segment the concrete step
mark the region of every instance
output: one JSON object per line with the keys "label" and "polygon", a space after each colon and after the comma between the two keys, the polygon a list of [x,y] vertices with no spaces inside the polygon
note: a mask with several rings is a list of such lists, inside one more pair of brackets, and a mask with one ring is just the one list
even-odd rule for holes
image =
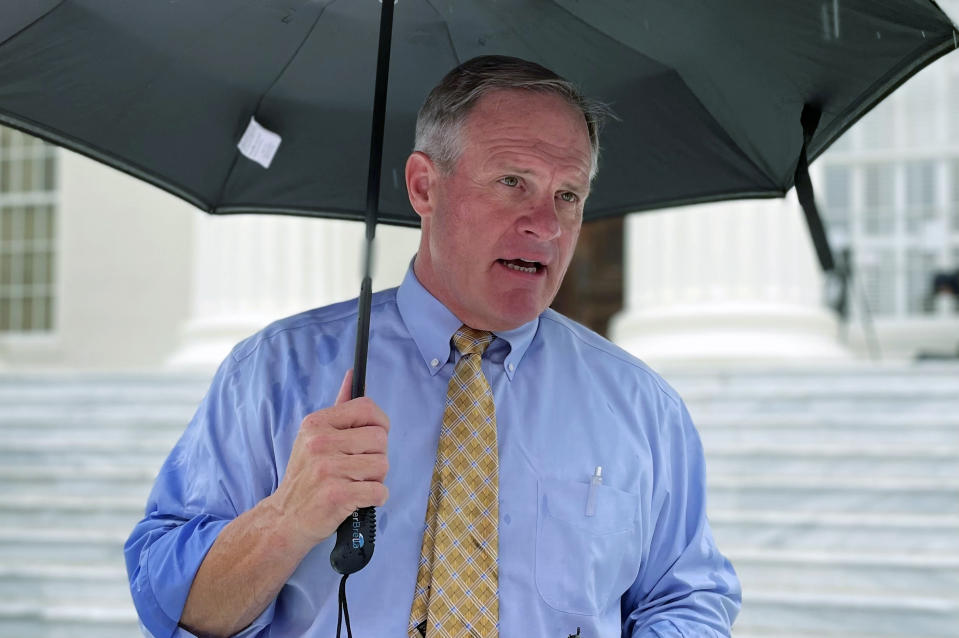
{"label": "concrete step", "polygon": [[0,600],[7,601],[18,599],[40,603],[48,606],[71,605],[81,602],[93,606],[104,604],[111,607],[122,607],[131,602],[129,587],[125,570],[118,566],[79,566],[67,564],[47,564],[38,565],[0,566]]}
{"label": "concrete step", "polygon": [[29,566],[56,564],[79,566],[109,566],[124,567],[123,546],[128,534],[114,531],[59,529],[42,529],[26,530],[6,528],[0,530],[0,564],[8,568],[21,568]]}
{"label": "concrete step", "polygon": [[801,415],[806,419],[819,421],[852,416],[867,421],[897,418],[908,423],[913,420],[932,421],[955,425],[959,422],[959,396],[948,399],[905,398],[889,397],[870,399],[852,397],[848,399],[765,399],[761,400],[729,399],[706,401],[687,401],[686,405],[696,424],[704,418],[722,420],[734,419],[742,416],[774,420],[780,417],[790,417]]}
{"label": "concrete step", "polygon": [[769,398],[803,397],[814,399],[821,397],[844,397],[853,396],[862,398],[896,396],[908,400],[920,397],[954,398],[959,377],[959,365],[953,363],[933,364],[860,365],[831,369],[822,366],[790,370],[779,367],[752,370],[720,371],[713,369],[707,372],[665,367],[659,370],[665,379],[678,390],[687,401],[728,397]]}
{"label": "concrete step", "polygon": [[78,532],[101,531],[113,534],[128,534],[143,517],[147,496],[145,492],[142,497],[131,498],[135,503],[128,504],[120,508],[98,509],[94,506],[89,508],[66,510],[56,507],[45,508],[41,507],[17,507],[10,509],[0,509],[0,528],[18,528],[38,530],[64,528],[77,530]]}
{"label": "concrete step", "polygon": [[84,432],[71,429],[64,432],[52,432],[46,428],[30,428],[18,433],[12,433],[8,430],[0,431],[0,451],[11,456],[48,454],[56,458],[73,455],[100,454],[119,462],[123,460],[118,458],[128,454],[166,455],[185,429],[185,423],[176,428],[171,427],[164,431],[153,430],[146,428],[139,430],[133,428],[121,438],[116,436],[114,432],[105,432],[100,431]]}
{"label": "concrete step", "polygon": [[[738,622],[734,627],[732,633],[732,638],[875,638],[874,634],[855,631],[844,631],[840,633],[824,633],[820,631],[806,632],[795,631],[789,628],[777,627],[770,628],[754,627],[748,627],[741,629]],[[906,633],[890,634],[882,638],[936,638],[934,637],[912,634],[907,628]]]}
{"label": "concrete step", "polygon": [[819,476],[842,477],[873,476],[914,478],[931,477],[959,479],[959,446],[903,445],[880,445],[867,443],[860,445],[838,445],[831,443],[811,443],[796,445],[769,442],[761,444],[733,445],[714,445],[706,448],[708,474],[764,474],[775,473],[792,476]]}
{"label": "concrete step", "polygon": [[[132,468],[103,468],[100,476],[72,475],[52,476],[36,471],[31,468],[5,468],[3,474],[7,475],[0,478],[0,492],[12,494],[42,502],[55,497],[66,496],[84,496],[94,494],[109,494],[120,497],[141,497],[145,500],[153,481],[155,471]],[[18,470],[22,471],[22,476],[17,476]]]}
{"label": "concrete step", "polygon": [[24,425],[0,427],[0,449],[22,450],[46,448],[54,452],[74,445],[79,449],[98,449],[102,451],[115,451],[122,454],[126,450],[137,451],[168,452],[182,434],[189,420],[176,423],[163,423],[129,422],[125,428],[108,428],[98,429],[94,426],[87,425],[82,427],[37,427]]}
{"label": "concrete step", "polygon": [[176,372],[178,373],[93,373],[18,375],[0,372],[0,403],[5,405],[38,403],[45,404],[57,403],[73,405],[88,403],[127,403],[131,402],[164,403],[199,403],[209,387],[210,376]]}
{"label": "concrete step", "polygon": [[[117,445],[112,442],[100,442],[100,447],[89,447],[85,449],[64,444],[61,450],[52,450],[40,443],[34,441],[29,445],[18,445],[12,446],[0,443],[0,468],[31,468],[57,471],[57,468],[66,467],[79,472],[105,467],[147,470],[151,468],[157,471],[172,447],[173,442],[157,441],[155,447],[140,448]],[[165,447],[161,448],[161,442]]]}
{"label": "concrete step", "polygon": [[117,534],[131,531],[133,527],[143,516],[148,491],[144,491],[142,495],[119,496],[108,492],[91,495],[57,495],[41,500],[26,495],[0,493],[0,526],[7,528],[58,528],[85,530],[104,530]]}
{"label": "concrete step", "polygon": [[959,447],[959,416],[927,415],[922,417],[899,414],[875,415],[867,419],[855,414],[813,415],[797,413],[790,415],[769,416],[752,414],[721,418],[714,415],[694,419],[706,449],[737,446],[774,445],[782,447],[829,443],[838,447],[859,445],[952,447]]}
{"label": "concrete step", "polygon": [[94,464],[86,465],[57,464],[48,466],[37,466],[19,465],[0,467],[0,486],[5,484],[30,483],[37,484],[51,482],[59,483],[73,481],[98,481],[108,483],[119,481],[128,482],[153,482],[157,473],[149,468],[131,465]]}
{"label": "concrete step", "polygon": [[749,546],[728,545],[721,547],[733,564],[742,582],[745,592],[779,591],[804,592],[833,595],[862,595],[920,597],[929,596],[935,599],[959,600],[959,554],[927,552],[897,553],[890,551],[871,552],[831,551],[787,551],[779,549],[759,549]]}
{"label": "concrete step", "polygon": [[736,626],[742,632],[779,636],[783,627],[790,631],[811,632],[823,637],[847,637],[853,634],[865,635],[874,638],[887,638],[903,636],[933,638],[955,638],[959,619],[959,601],[939,598],[891,596],[873,596],[808,593],[785,590],[764,590],[744,593],[743,609]]}
{"label": "concrete step", "polygon": [[853,513],[793,512],[771,511],[750,512],[719,510],[712,508],[709,515],[710,524],[721,547],[735,546],[766,550],[802,551],[903,552],[938,552],[959,555],[959,516],[920,515],[898,515]]}
{"label": "concrete step", "polygon": [[196,410],[196,405],[164,404],[151,405],[94,403],[80,406],[47,404],[27,405],[4,405],[0,413],[0,431],[12,433],[26,428],[72,430],[90,428],[90,431],[133,429],[145,427],[172,427],[179,424],[180,430],[190,420]]}
{"label": "concrete step", "polygon": [[132,602],[121,606],[92,605],[82,603],[53,605],[18,598],[0,601],[0,638],[75,638],[79,636],[95,636],[99,638],[134,638],[141,635]]}
{"label": "concrete step", "polygon": [[738,510],[745,512],[768,511],[848,513],[885,513],[953,516],[959,515],[959,481],[952,479],[922,478],[917,479],[889,478],[876,476],[848,477],[784,476],[776,474],[745,476],[714,474],[708,478],[709,505],[711,509]]}

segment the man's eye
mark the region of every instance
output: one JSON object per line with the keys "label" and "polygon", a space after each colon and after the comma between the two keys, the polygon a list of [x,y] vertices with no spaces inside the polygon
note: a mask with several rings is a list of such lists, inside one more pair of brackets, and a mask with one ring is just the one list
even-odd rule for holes
{"label": "man's eye", "polygon": [[519,185],[519,179],[515,176],[508,176],[501,178],[500,182],[510,187],[514,187]]}
{"label": "man's eye", "polygon": [[565,201],[571,203],[575,203],[578,199],[577,194],[567,191],[560,193],[560,197]]}

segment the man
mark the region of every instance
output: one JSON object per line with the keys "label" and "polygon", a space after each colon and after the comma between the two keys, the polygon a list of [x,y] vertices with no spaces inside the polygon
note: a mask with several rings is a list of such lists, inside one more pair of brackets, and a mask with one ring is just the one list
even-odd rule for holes
{"label": "man", "polygon": [[[731,567],[715,547],[705,516],[703,452],[686,410],[674,391],[640,362],[579,325],[548,309],[572,256],[598,155],[597,111],[566,82],[541,66],[511,58],[489,56],[470,60],[451,72],[429,96],[418,118],[416,145],[405,170],[410,202],[423,221],[420,248],[401,287],[374,295],[367,398],[348,400],[357,303],[348,302],[283,319],[238,345],[223,364],[196,415],[160,472],[143,519],[125,546],[131,589],[144,627],[157,637],[174,635],[331,636],[336,628],[338,575],[328,565],[334,530],[356,507],[377,505],[379,526],[372,563],[349,579],[352,626],[359,638],[448,635],[507,636],[726,636],[739,607],[739,585]],[[447,391],[468,361],[490,401],[485,421],[463,421],[495,438],[492,475],[479,481],[495,495],[488,504],[451,504],[449,437]],[[443,546],[444,511],[463,511],[494,512],[493,541],[476,536],[473,519]],[[472,552],[460,562],[485,565],[479,577],[440,579],[447,562],[458,551]],[[493,597],[473,606],[445,600],[455,588]],[[464,333],[484,342],[476,353],[461,345]],[[488,464],[474,459],[472,467],[453,472],[452,480]]]}

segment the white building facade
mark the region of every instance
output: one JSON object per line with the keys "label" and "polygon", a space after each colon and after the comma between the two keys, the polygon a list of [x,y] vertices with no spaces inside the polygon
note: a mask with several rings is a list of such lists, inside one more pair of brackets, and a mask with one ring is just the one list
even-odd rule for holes
{"label": "white building facade", "polygon": [[[795,198],[716,204],[633,216],[627,221],[624,308],[611,324],[609,336],[652,364],[761,361],[853,360],[867,356],[866,334],[876,333],[884,357],[905,360],[924,352],[956,353],[959,319],[954,304],[931,298],[932,274],[959,269],[959,55],[946,55],[890,97],[813,164],[813,179],[834,250],[851,249],[855,280],[851,298],[852,321],[844,328],[824,300],[824,284]],[[355,296],[358,286],[362,227],[348,222],[256,216],[212,217],[157,189],[70,152],[57,149],[10,129],[0,129],[0,369],[100,369],[213,368],[236,341],[281,315]],[[418,235],[414,229],[379,228],[375,288],[397,285],[414,253]]]}

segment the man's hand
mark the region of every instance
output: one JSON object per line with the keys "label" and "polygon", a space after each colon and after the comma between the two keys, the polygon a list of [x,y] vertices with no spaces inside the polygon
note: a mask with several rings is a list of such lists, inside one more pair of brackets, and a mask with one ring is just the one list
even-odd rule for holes
{"label": "man's hand", "polygon": [[306,554],[320,541],[333,533],[341,522],[359,507],[385,504],[388,490],[383,483],[387,470],[387,436],[389,425],[386,415],[368,398],[349,399],[353,372],[347,372],[333,407],[317,411],[304,418],[293,447],[285,475],[275,493],[238,517],[223,529],[198,569],[179,623],[197,635],[230,636],[249,625],[272,601]]}
{"label": "man's hand", "polygon": [[294,444],[284,477],[276,492],[269,498],[289,528],[299,541],[311,547],[333,533],[341,522],[359,507],[384,505],[389,495],[384,482],[388,467],[387,453],[388,417],[373,401],[365,397],[349,400],[353,371],[347,371],[334,406],[311,413],[304,418]]}

